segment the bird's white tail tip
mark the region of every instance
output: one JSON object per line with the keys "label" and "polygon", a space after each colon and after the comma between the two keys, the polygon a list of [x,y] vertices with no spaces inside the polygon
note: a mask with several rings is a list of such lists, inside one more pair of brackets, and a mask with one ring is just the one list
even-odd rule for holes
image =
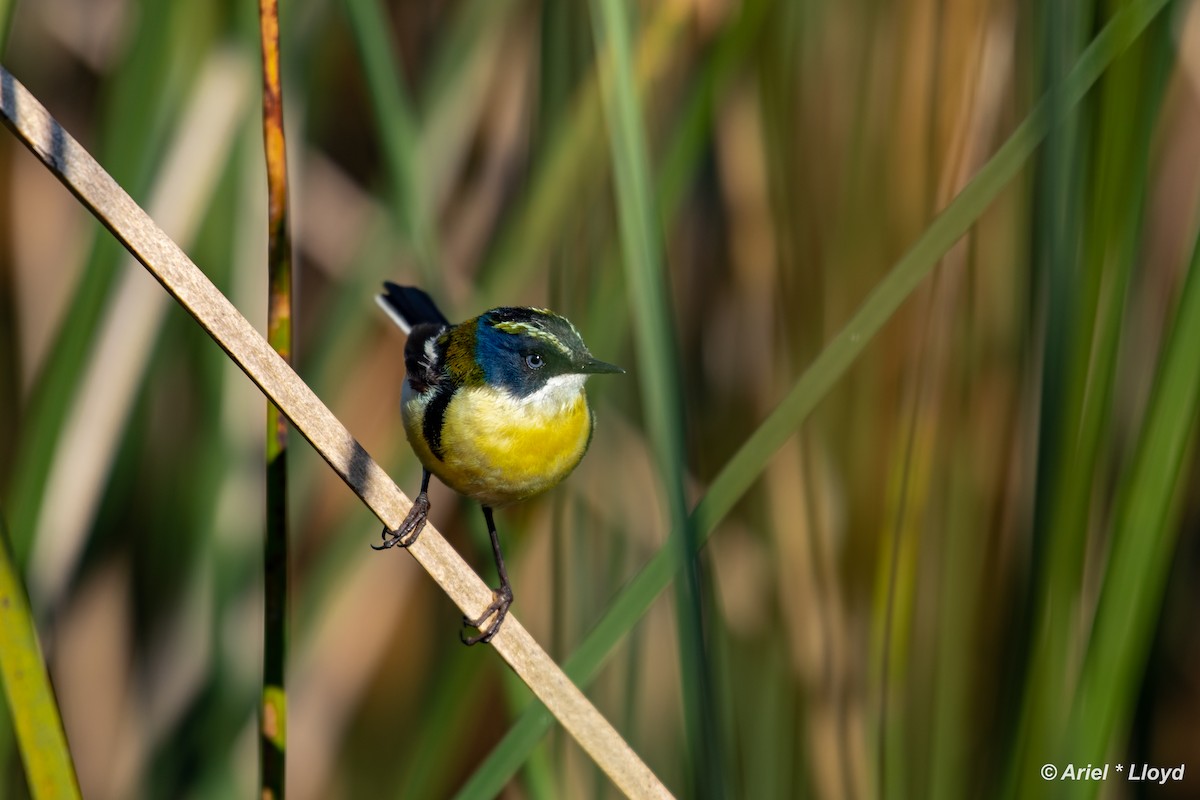
{"label": "bird's white tail tip", "polygon": [[377,303],[406,335],[410,333],[412,327],[409,323],[388,301],[385,295],[380,294],[375,297]]}

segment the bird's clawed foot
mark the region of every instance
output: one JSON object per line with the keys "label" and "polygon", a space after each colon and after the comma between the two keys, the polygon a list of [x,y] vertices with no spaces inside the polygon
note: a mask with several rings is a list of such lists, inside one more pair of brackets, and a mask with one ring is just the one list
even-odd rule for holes
{"label": "bird's clawed foot", "polygon": [[[478,618],[473,619],[463,616],[463,626],[476,628],[482,630],[478,635],[467,637],[464,632],[460,632],[460,640],[468,646],[477,644],[490,642],[499,630],[507,614],[513,599],[511,587],[506,583],[493,592],[494,597],[493,601]],[[484,624],[490,618],[494,619],[484,629]]]}
{"label": "bird's clawed foot", "polygon": [[385,527],[381,534],[383,541],[381,545],[371,545],[374,550],[385,550],[394,547],[408,548],[417,540],[426,523],[430,506],[429,500],[426,492],[422,490],[415,499],[412,507],[406,517],[398,528],[394,530],[390,530]]}

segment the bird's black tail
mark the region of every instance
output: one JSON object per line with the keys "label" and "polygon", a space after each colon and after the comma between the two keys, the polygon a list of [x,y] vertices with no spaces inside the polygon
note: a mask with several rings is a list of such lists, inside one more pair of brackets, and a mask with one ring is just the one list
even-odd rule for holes
{"label": "bird's black tail", "polygon": [[406,333],[417,325],[429,323],[448,326],[449,322],[428,294],[419,288],[402,286],[385,280],[383,293],[377,296],[377,302]]}

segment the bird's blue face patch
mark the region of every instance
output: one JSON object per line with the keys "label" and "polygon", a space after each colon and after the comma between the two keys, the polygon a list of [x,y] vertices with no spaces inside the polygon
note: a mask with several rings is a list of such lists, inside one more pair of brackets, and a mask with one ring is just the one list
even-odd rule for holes
{"label": "bird's blue face patch", "polygon": [[548,312],[519,308],[497,308],[482,315],[478,318],[476,333],[476,359],[483,371],[485,380],[490,385],[506,388],[518,397],[525,397],[543,387],[550,377],[577,371],[575,362],[587,358],[587,351],[578,333],[568,321]]}
{"label": "bird's blue face patch", "polygon": [[476,353],[477,361],[483,370],[486,384],[507,388],[519,396],[526,394],[524,390],[527,380],[517,351],[515,337],[496,330],[488,323],[485,314],[477,322]]}

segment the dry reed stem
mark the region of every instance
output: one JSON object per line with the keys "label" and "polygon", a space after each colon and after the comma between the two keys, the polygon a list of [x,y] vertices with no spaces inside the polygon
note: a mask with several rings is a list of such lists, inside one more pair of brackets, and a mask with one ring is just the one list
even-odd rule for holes
{"label": "dry reed stem", "polygon": [[[0,66],[0,116],[17,137],[39,158],[154,276],[216,341],[389,529],[399,525],[412,503],[324,404],[200,270],[20,83]],[[672,795],[511,613],[491,645],[622,791],[631,798],[664,798]],[[492,592],[431,524],[408,551],[467,616],[477,616],[492,601]]]}
{"label": "dry reed stem", "polygon": [[[288,477],[288,428],[279,406],[268,402],[266,420],[266,519],[263,555],[264,583],[263,652],[259,742],[261,797],[265,800],[281,800],[286,796],[285,787],[287,748],[287,693],[286,686],[289,564]],[[290,363],[292,343],[292,267],[288,197],[288,176],[280,75],[279,9],[277,0],[260,0],[259,8],[262,61],[262,103],[268,203],[268,301],[267,342],[282,359]]]}

